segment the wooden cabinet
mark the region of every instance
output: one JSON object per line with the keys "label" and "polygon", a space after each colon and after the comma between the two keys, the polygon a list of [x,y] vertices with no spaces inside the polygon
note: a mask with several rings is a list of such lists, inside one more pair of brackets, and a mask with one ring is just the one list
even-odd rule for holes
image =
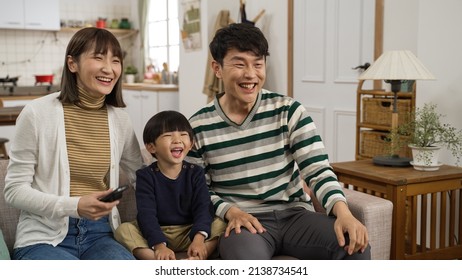
{"label": "wooden cabinet", "polygon": [[132,121],[133,125],[140,147],[144,147],[143,138],[143,132],[145,124],[152,116],[161,111],[166,110],[179,110],[179,106],[178,91],[159,91],[139,90],[123,89],[123,97],[126,104],[126,109]]}
{"label": "wooden cabinet", "polygon": [[[391,144],[387,138],[391,129],[393,104],[394,100],[394,94],[385,90],[363,89],[364,80],[361,80],[358,85],[357,94],[357,105],[356,136],[356,148],[355,156],[357,160],[362,159],[369,159],[375,156],[386,155],[390,153],[389,145]],[[398,92],[397,97],[398,119],[398,125],[403,122],[409,117],[409,113],[414,112],[415,108],[415,84],[413,81],[409,91]],[[401,147],[398,154],[403,157],[411,157],[409,147]]]}
{"label": "wooden cabinet", "polygon": [[11,29],[20,29],[43,30],[59,30],[60,26],[59,5],[59,0],[20,0],[16,1],[6,0],[0,0],[0,6],[2,7],[0,10],[0,28]]}
{"label": "wooden cabinet", "polygon": [[438,171],[424,172],[418,171],[411,167],[397,167],[378,166],[370,160],[331,163],[333,168],[338,177],[339,181],[345,184],[345,188],[351,187],[355,190],[390,200],[393,204],[392,236],[391,259],[405,259],[409,260],[424,259],[428,260],[443,259],[450,259],[454,260],[462,258],[462,246],[460,242],[462,235],[462,207],[460,203],[462,196],[462,168],[448,165],[443,165]]}

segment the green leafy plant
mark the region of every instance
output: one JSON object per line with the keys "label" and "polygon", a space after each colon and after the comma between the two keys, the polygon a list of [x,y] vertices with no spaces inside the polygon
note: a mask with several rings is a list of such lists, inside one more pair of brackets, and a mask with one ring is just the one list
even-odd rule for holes
{"label": "green leafy plant", "polygon": [[138,73],[138,69],[134,66],[130,65],[126,67],[124,73],[127,74],[136,74]]}
{"label": "green leafy plant", "polygon": [[414,114],[410,114],[407,121],[391,131],[388,137],[389,141],[393,143],[391,146],[391,154],[395,154],[403,145],[410,145],[418,147],[433,147],[438,146],[447,148],[456,159],[458,165],[462,156],[462,131],[447,123],[444,123],[442,119],[445,116],[437,112],[437,105],[432,103],[427,103],[421,108],[417,108]]}

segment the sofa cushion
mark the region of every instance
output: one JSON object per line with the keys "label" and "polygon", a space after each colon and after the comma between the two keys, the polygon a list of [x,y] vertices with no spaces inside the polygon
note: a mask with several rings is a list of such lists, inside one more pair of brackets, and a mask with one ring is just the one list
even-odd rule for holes
{"label": "sofa cushion", "polygon": [[133,187],[130,187],[129,189],[124,192],[119,204],[117,207],[121,218],[121,222],[127,222],[135,220],[137,212],[136,207],[135,191]]}
{"label": "sofa cushion", "polygon": [[0,260],[10,260],[11,257],[10,256],[9,251],[5,242],[4,239],[2,231],[0,229]]}

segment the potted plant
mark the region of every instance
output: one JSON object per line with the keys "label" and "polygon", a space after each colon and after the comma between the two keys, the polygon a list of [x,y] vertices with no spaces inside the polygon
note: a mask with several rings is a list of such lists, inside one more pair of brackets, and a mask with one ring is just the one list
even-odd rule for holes
{"label": "potted plant", "polygon": [[135,76],[138,72],[137,68],[135,66],[129,65],[125,68],[124,74],[125,72],[125,78],[127,83],[134,83],[135,81]]}
{"label": "potted plant", "polygon": [[444,147],[449,150],[456,160],[456,164],[458,165],[462,156],[462,130],[458,130],[453,126],[442,121],[443,115],[437,112],[437,108],[436,104],[428,103],[421,108],[417,108],[414,114],[412,114],[405,123],[399,125],[397,128],[392,130],[389,136],[390,141],[395,142],[394,149],[399,149],[403,145],[407,145],[411,148],[413,159],[411,163],[415,169],[429,171],[438,170],[441,164],[438,160],[439,150]]}

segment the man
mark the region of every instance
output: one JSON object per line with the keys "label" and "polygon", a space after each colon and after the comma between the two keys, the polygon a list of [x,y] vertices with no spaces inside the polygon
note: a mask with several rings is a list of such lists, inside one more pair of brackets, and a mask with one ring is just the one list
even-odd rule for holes
{"label": "man", "polygon": [[[195,134],[195,147],[189,156],[204,165],[213,203],[218,216],[229,221],[219,245],[220,256],[224,259],[268,259],[277,254],[289,255],[301,259],[370,259],[367,230],[350,212],[340,185],[330,166],[320,136],[316,133],[314,124],[302,105],[291,98],[262,89],[266,76],[266,58],[269,54],[267,40],[258,28],[248,24],[233,24],[217,31],[209,47],[213,58],[211,66],[216,76],[224,82],[224,92],[217,95],[212,102],[192,116],[190,120]],[[303,188],[305,182],[326,210],[327,215],[315,212],[310,197]]]}

